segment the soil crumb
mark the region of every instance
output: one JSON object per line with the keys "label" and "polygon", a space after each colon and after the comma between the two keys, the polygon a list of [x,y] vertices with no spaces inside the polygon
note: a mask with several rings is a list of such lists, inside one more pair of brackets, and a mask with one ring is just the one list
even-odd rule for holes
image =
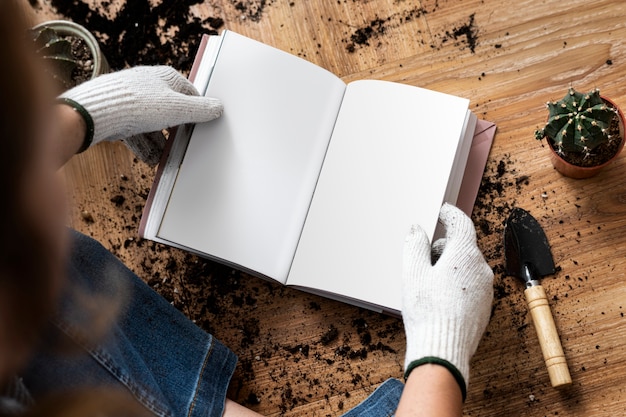
{"label": "soil crumb", "polygon": [[[392,30],[423,16],[430,12],[423,7],[417,7],[384,17],[378,16],[353,30],[344,42],[349,53],[355,53],[359,48],[370,47],[378,47],[383,45],[383,37]],[[450,26],[438,33],[433,34],[433,38],[439,40],[432,44],[430,48],[437,49],[448,42],[453,42],[455,46],[462,48],[468,48],[473,54],[478,44],[478,28],[475,22],[475,14],[471,14],[466,22]]]}
{"label": "soil crumb", "polygon": [[449,38],[453,38],[456,42],[461,42],[463,37],[465,39],[464,41],[467,45],[472,53],[475,53],[475,49],[477,45],[477,40],[478,38],[477,33],[478,31],[475,25],[475,15],[473,14],[469,16],[469,21],[461,26],[455,28],[450,32],[446,32],[446,34]]}
{"label": "soil crumb", "polygon": [[236,10],[241,13],[241,18],[246,19],[252,20],[254,22],[260,21],[264,11],[266,7],[270,6],[273,2],[273,0],[254,0],[250,1],[236,0],[229,0]]}
{"label": "soil crumb", "polygon": [[419,7],[394,14],[384,18],[377,17],[357,28],[351,33],[346,41],[346,49],[349,53],[353,53],[359,48],[370,46],[372,45],[377,46],[381,44],[380,40],[389,29],[397,28],[403,24],[418,18],[427,13],[426,9],[422,7]]}

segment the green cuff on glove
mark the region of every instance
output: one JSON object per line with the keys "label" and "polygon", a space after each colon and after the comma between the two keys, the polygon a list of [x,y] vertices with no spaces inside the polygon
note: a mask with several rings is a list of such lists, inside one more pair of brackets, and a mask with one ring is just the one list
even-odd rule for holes
{"label": "green cuff on glove", "polygon": [[87,110],[81,105],[77,102],[68,98],[62,97],[57,100],[62,104],[65,104],[71,107],[81,115],[84,120],[86,124],[86,134],[81,148],[77,151],[77,155],[78,154],[83,152],[89,148],[93,141],[95,128],[93,119]]}
{"label": "green cuff on glove", "polygon": [[425,357],[420,359],[412,361],[408,366],[405,371],[404,376],[405,380],[407,379],[412,370],[424,364],[435,364],[440,365],[446,368],[453,376],[461,389],[462,397],[463,402],[465,402],[467,392],[466,391],[466,386],[464,378],[460,371],[451,363],[443,359],[435,357]]}

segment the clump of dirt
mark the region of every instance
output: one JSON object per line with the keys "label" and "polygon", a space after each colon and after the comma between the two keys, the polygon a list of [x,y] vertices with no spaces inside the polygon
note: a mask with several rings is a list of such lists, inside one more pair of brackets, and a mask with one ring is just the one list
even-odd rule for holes
{"label": "clump of dirt", "polygon": [[[375,39],[379,39],[386,33],[388,29],[398,27],[403,24],[411,21],[427,13],[426,9],[422,7],[418,7],[399,13],[394,14],[385,18],[377,17],[364,25],[355,29],[349,36],[348,40],[344,41],[346,44],[346,49],[349,53],[353,53],[360,47],[370,46],[370,42]],[[375,44],[380,46],[380,40]]]}
{"label": "clump of dirt", "polygon": [[320,340],[321,343],[326,346],[327,345],[338,339],[339,333],[338,329],[333,325],[331,325],[326,333],[323,334]]}
{"label": "clump of dirt", "polygon": [[477,45],[477,33],[478,31],[475,25],[475,15],[473,14],[469,16],[469,21],[462,25],[454,28],[450,31],[446,31],[446,37],[449,39],[453,39],[458,42],[463,41],[462,38],[464,38],[464,42],[469,47],[471,52],[474,53]]}
{"label": "clump of dirt", "polygon": [[265,8],[273,3],[273,0],[253,0],[249,1],[235,0],[228,0],[233,5],[235,9],[241,13],[241,17],[256,22],[260,21]]}
{"label": "clump of dirt", "polygon": [[[382,45],[381,38],[389,31],[424,15],[430,12],[423,7],[418,7],[385,17],[377,17],[364,25],[355,29],[344,42],[349,53],[354,53],[358,48],[370,46],[378,46]],[[476,46],[478,45],[478,29],[475,23],[475,14],[471,14],[466,22],[448,29],[441,33],[434,36],[442,44],[453,40],[455,44],[461,47],[468,47],[472,53],[475,53]],[[435,49],[440,46],[432,43],[431,48]]]}
{"label": "clump of dirt", "polygon": [[367,26],[359,28],[350,36],[350,42],[347,47],[348,52],[354,52],[356,45],[365,45],[369,46],[369,42],[372,37],[376,36],[380,36],[384,34],[386,29],[385,27],[385,23],[389,18],[387,20],[377,19],[372,20]]}

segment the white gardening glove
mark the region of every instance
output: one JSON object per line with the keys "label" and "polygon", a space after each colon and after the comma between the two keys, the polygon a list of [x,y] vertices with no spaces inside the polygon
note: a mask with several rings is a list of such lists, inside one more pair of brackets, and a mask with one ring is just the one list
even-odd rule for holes
{"label": "white gardening glove", "polygon": [[[443,204],[440,213],[440,221],[446,229],[445,238],[438,240],[432,247],[424,231],[418,226],[413,226],[406,239],[403,258],[403,304],[402,311],[407,343],[405,362],[405,378],[416,367],[425,363],[436,363],[447,367],[455,377],[465,398],[469,376],[469,364],[488,323],[493,299],[493,273],[477,246],[475,229],[472,220],[459,209],[449,204]],[[439,256],[434,265],[432,258],[434,248]]]}
{"label": "white gardening glove", "polygon": [[[195,87],[184,77],[170,66],[139,66],[128,69],[102,75],[81,84],[65,92],[59,97],[60,101],[70,105],[80,112],[87,124],[88,130],[81,152],[97,142],[132,138],[135,142],[142,138],[144,133],[160,131],[167,128],[184,124],[206,122],[221,116],[223,108],[220,100],[199,95]],[[139,152],[150,152],[151,141],[149,136],[145,136],[146,140],[144,144],[138,142],[136,147]],[[143,160],[145,155],[139,155]]]}

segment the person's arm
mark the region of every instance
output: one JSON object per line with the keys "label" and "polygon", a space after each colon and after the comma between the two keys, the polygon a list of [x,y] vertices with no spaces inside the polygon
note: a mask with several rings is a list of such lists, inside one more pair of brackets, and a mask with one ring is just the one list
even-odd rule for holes
{"label": "person's arm", "polygon": [[70,106],[60,104],[54,105],[54,113],[57,123],[56,151],[58,155],[59,167],[64,165],[72,156],[76,154],[83,144],[86,133],[86,124],[82,116]]}
{"label": "person's arm", "polygon": [[[81,84],[63,93],[58,99],[59,119],[61,121],[59,142],[61,159],[68,159],[71,149],[79,153],[102,141],[112,141],[134,137],[139,137],[143,134],[159,132],[167,128],[184,124],[207,122],[221,116],[223,109],[221,101],[217,99],[200,95],[192,83],[170,66],[139,66],[102,75]],[[134,151],[149,154],[155,150],[131,147]],[[141,160],[154,159],[146,155],[137,155]]]}
{"label": "person's arm", "polygon": [[463,400],[460,387],[452,375],[445,367],[434,364],[425,364],[412,371],[407,380],[395,416],[400,417],[432,416],[447,417],[461,417]]}
{"label": "person's arm", "polygon": [[431,245],[424,231],[418,226],[414,226],[406,238],[403,257],[403,303],[402,310],[407,346],[405,358],[405,369],[406,386],[400,401],[399,415],[416,415],[423,416],[460,415],[468,384],[471,358],[475,352],[489,320],[493,295],[493,273],[478,247],[474,225],[470,218],[457,208],[445,203],[440,210],[440,221],[446,229],[445,237]]}

